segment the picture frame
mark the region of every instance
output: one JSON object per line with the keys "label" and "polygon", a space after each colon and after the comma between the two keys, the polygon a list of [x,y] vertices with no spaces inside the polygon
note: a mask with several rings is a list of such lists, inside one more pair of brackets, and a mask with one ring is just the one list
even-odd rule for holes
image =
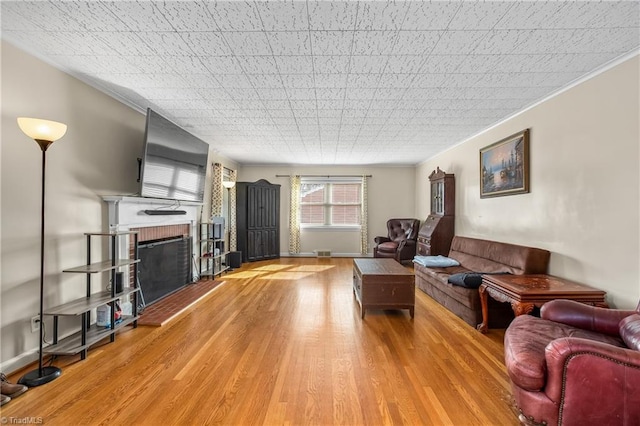
{"label": "picture frame", "polygon": [[529,129],[525,129],[481,149],[479,153],[480,163],[480,197],[484,198],[529,193]]}

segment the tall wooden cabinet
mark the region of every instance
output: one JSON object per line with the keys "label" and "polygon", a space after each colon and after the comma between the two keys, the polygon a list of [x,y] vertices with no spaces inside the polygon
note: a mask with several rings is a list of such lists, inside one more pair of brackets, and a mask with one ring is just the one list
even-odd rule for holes
{"label": "tall wooden cabinet", "polygon": [[454,174],[448,174],[438,168],[429,175],[430,185],[430,214],[424,222],[419,232],[418,241],[417,254],[427,256],[439,255],[448,256],[452,240],[454,235],[455,211],[455,183]]}
{"label": "tall wooden cabinet", "polygon": [[237,182],[236,188],[237,250],[241,252],[243,262],[278,258],[280,253],[280,185],[272,184],[265,180],[260,180],[255,182]]}

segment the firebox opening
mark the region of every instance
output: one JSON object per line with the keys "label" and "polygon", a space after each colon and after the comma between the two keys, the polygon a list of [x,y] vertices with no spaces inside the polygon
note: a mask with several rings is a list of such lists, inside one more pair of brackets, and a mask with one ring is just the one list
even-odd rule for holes
{"label": "firebox opening", "polygon": [[182,288],[193,281],[191,264],[192,252],[192,239],[188,237],[172,237],[141,242],[138,248],[140,286],[144,300],[147,306],[156,302]]}

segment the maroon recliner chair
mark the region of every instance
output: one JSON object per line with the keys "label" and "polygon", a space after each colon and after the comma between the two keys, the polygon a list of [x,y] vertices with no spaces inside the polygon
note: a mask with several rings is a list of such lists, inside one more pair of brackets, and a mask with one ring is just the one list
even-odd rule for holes
{"label": "maroon recliner chair", "polygon": [[399,262],[406,260],[412,260],[415,256],[417,244],[417,240],[420,224],[418,219],[411,218],[409,219],[389,219],[387,222],[388,236],[378,236],[373,239],[376,244],[373,251],[375,258],[393,258]]}
{"label": "maroon recliner chair", "polygon": [[640,302],[635,311],[610,309],[595,307],[568,300],[554,300],[543,305],[540,318],[527,315],[516,317],[506,330],[504,342],[505,362],[516,404],[520,412],[519,420],[526,425],[640,425]]}

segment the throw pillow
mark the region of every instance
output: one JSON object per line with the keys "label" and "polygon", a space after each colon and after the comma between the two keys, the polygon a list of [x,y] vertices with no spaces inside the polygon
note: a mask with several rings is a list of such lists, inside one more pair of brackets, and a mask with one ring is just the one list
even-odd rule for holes
{"label": "throw pillow", "polygon": [[482,284],[482,273],[477,273],[472,272],[468,273],[460,273],[449,275],[448,282],[455,285],[467,288],[476,289]]}
{"label": "throw pillow", "polygon": [[622,339],[624,341],[628,348],[638,351],[640,350],[640,314],[634,314],[627,317],[620,321],[619,326],[619,332]]}
{"label": "throw pillow", "polygon": [[459,262],[454,259],[446,257],[441,255],[435,256],[414,256],[413,262],[421,265],[427,267],[443,267],[460,266]]}

